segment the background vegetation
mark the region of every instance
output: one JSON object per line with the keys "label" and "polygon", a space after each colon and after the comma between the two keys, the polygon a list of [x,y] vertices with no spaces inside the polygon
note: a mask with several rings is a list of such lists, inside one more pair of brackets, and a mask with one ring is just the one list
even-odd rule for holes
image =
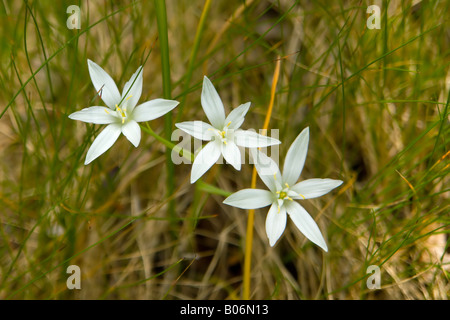
{"label": "background vegetation", "polygon": [[[253,102],[244,127],[261,129],[270,99],[270,87],[277,57],[281,58],[281,70],[270,128],[280,130],[280,158],[301,130],[309,125],[311,136],[307,160],[301,179],[324,177],[344,180],[344,185],[324,197],[301,202],[318,223],[328,243],[328,254],[307,240],[290,221],[277,246],[270,248],[263,225],[268,208],[256,210],[251,287],[251,299],[449,299],[449,101],[450,97],[448,1],[354,1],[216,0],[204,11],[204,1],[166,1],[169,52],[161,51],[154,1],[81,1],[81,30],[66,28],[68,1],[1,1],[0,12],[0,299],[230,299],[241,298],[243,254],[248,212],[221,204],[226,194],[250,186],[252,165],[244,165],[240,173],[228,165],[216,165],[203,178],[203,183],[190,185],[190,164],[176,165],[172,184],[167,178],[165,145],[145,133],[137,150],[123,137],[107,152],[88,166],[83,165],[86,151],[102,127],[69,120],[67,114],[99,103],[88,73],[87,57],[101,65],[122,87],[150,52],[144,68],[143,101],[164,96],[161,54],[170,58],[171,96],[182,103],[174,110],[171,122],[206,119],[199,103],[203,74],[212,79],[228,111],[247,101]],[[73,264],[81,266],[81,290],[66,289],[67,267]],[[381,30],[366,28],[367,7],[374,3],[381,7]],[[368,265],[381,267],[381,290],[369,290],[366,285]],[[151,122],[152,129],[164,136],[164,119]],[[174,204],[174,215],[168,212],[170,199]]]}

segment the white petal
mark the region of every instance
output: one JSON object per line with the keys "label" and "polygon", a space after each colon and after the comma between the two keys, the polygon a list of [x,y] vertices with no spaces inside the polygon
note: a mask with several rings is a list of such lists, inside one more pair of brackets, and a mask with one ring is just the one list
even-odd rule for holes
{"label": "white petal", "polygon": [[211,126],[210,124],[200,121],[185,121],[187,122],[177,123],[176,122],[175,126],[180,129],[197,139],[201,140],[210,141],[216,129]]}
{"label": "white petal", "polygon": [[251,102],[246,102],[248,103],[243,104],[236,108],[231,111],[225,120],[225,125],[228,126],[228,129],[233,129],[235,130],[239,128],[242,124],[249,109]]}
{"label": "white petal", "polygon": [[89,123],[98,124],[111,124],[120,120],[114,115],[117,114],[109,109],[109,108],[97,106],[92,106],[94,107],[85,108],[79,111],[72,113],[68,117],[73,120],[77,120]]}
{"label": "white petal", "polygon": [[204,77],[202,90],[201,97],[201,101],[202,107],[206,115],[210,122],[215,128],[220,129],[224,128],[225,117],[225,113],[223,104],[221,99],[213,85],[209,79],[205,75]]}
{"label": "white petal", "polygon": [[221,149],[219,143],[212,141],[207,144],[202,149],[195,158],[192,166],[191,173],[191,183],[193,183],[199,179],[219,158],[221,153]]}
{"label": "white petal", "polygon": [[300,133],[290,147],[287,153],[284,164],[283,169],[283,181],[290,185],[294,185],[297,181],[303,169],[307,153],[309,138],[309,128],[307,127]]}
{"label": "white petal", "polygon": [[285,207],[283,206],[279,208],[277,203],[273,203],[267,215],[265,225],[267,235],[269,239],[270,246],[274,246],[277,241],[283,233],[285,229],[286,225],[287,218],[286,211]]}
{"label": "white petal", "polygon": [[280,206],[280,208],[283,207],[284,201],[284,200],[278,198],[276,201],[279,208]]}
{"label": "white petal", "polygon": [[235,143],[234,143],[230,141],[226,144],[222,144],[222,153],[226,161],[233,166],[236,170],[240,170],[241,168],[241,154],[240,150]]}
{"label": "white petal", "polygon": [[310,179],[299,182],[290,189],[307,199],[316,198],[328,193],[333,189],[341,185],[344,182],[340,180],[326,179]]}
{"label": "white petal", "polygon": [[113,79],[98,65],[94,62],[88,59],[88,67],[91,79],[94,86],[99,96],[100,96],[107,106],[114,110],[115,110],[115,105],[119,103],[121,99],[121,96],[117,87]]}
{"label": "white petal", "polygon": [[292,220],[299,230],[311,241],[322,248],[323,250],[328,251],[326,243],[315,221],[301,205],[294,201],[284,201],[286,209]]}
{"label": "white petal", "polygon": [[136,121],[132,120],[130,120],[122,126],[122,132],[131,143],[136,147],[139,145],[141,137],[141,132],[140,127]]}
{"label": "white petal", "polygon": [[273,192],[279,191],[281,185],[281,181],[282,177],[278,166],[276,162],[265,154],[257,149],[250,149],[253,161],[259,176],[266,186]]}
{"label": "white petal", "polygon": [[127,112],[131,113],[138,102],[141,96],[142,91],[143,79],[143,68],[141,65],[125,85],[122,92],[122,105],[126,104],[127,108]]}
{"label": "white petal", "polygon": [[279,144],[281,143],[279,140],[259,134],[253,131],[247,130],[236,130],[234,133],[235,143],[239,146],[250,148],[255,148],[266,147]]}
{"label": "white petal", "polygon": [[288,190],[287,191],[287,196],[293,199],[307,199],[305,198],[304,198],[299,194],[296,192],[292,190],[292,188]]}
{"label": "white petal", "polygon": [[265,207],[269,205],[273,202],[273,196],[271,192],[266,190],[256,189],[244,189],[234,193],[225,199],[222,203],[232,206],[244,209],[255,209]]}
{"label": "white petal", "polygon": [[109,149],[115,142],[118,138],[121,132],[121,125],[117,124],[110,124],[96,137],[93,143],[89,149],[86,156],[85,165],[87,165]]}
{"label": "white petal", "polygon": [[180,102],[173,100],[159,99],[155,99],[144,103],[138,106],[133,110],[132,115],[133,120],[140,122],[149,121],[160,117],[169,112],[177,106]]}

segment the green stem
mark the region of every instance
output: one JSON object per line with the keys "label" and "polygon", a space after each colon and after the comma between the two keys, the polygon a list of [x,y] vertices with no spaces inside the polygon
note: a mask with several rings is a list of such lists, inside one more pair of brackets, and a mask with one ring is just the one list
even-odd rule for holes
{"label": "green stem", "polygon": [[[169,53],[168,36],[167,15],[165,1],[163,0],[154,0],[155,6],[158,30],[161,54],[162,77],[163,85],[163,97],[166,99],[171,99],[171,88],[170,65]],[[167,149],[166,154],[167,178],[166,182],[167,190],[167,196],[169,197],[175,192],[174,165],[171,159],[171,151]],[[172,130],[172,114],[170,112],[164,116],[164,131],[166,140],[170,138]],[[175,200],[173,199],[168,202],[168,211],[170,217],[175,218]]]}
{"label": "green stem", "polygon": [[178,146],[162,137],[153,131],[153,130],[149,125],[147,122],[145,127],[141,124],[141,129],[153,137],[157,140],[162,143],[167,147],[168,147],[168,152],[166,152],[167,155],[167,153],[171,154],[171,150],[172,150],[181,154],[180,155],[189,160],[192,162],[194,161],[194,155],[190,152]]}

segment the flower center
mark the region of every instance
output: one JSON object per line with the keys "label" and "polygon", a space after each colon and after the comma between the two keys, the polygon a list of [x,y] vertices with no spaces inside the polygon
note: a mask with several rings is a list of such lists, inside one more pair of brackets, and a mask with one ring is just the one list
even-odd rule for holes
{"label": "flower center", "polygon": [[292,197],[290,196],[294,196],[297,200],[297,196],[301,196],[305,200],[305,196],[303,195],[290,190],[290,187],[288,183],[285,183],[285,188],[281,189],[282,187],[280,183],[277,180],[276,174],[274,174],[274,179],[276,183],[276,187],[279,191],[276,191],[277,198],[276,199],[278,206],[278,214],[281,210],[281,208],[284,203],[285,200],[293,201]]}
{"label": "flower center", "polygon": [[226,131],[219,131],[219,135],[223,138],[221,139],[226,139]]}
{"label": "flower center", "polygon": [[128,96],[122,108],[120,108],[117,104],[115,105],[116,109],[116,113],[121,119],[122,124],[124,124],[126,120],[128,115],[127,114],[127,101],[133,96],[131,95],[129,96]]}
{"label": "flower center", "polygon": [[116,104],[116,111],[117,115],[121,118],[122,122],[123,125],[127,117],[126,108],[125,106],[123,109],[121,108]]}
{"label": "flower center", "polygon": [[285,184],[285,188],[279,191],[275,191],[278,196],[277,202],[278,204],[278,213],[281,211],[281,207],[283,204],[285,200],[293,201],[293,199],[292,198],[288,196],[289,188],[290,188],[288,184],[286,182]]}
{"label": "flower center", "polygon": [[292,201],[293,200],[292,198],[288,196],[289,188],[290,188],[288,184],[286,182],[285,185],[286,187],[280,191],[275,192],[278,194],[278,199],[283,200],[288,200]]}
{"label": "flower center", "polygon": [[231,124],[231,120],[223,129],[224,130],[214,129],[211,128],[207,130],[213,130],[219,139],[226,145],[227,143],[227,138],[228,128]]}

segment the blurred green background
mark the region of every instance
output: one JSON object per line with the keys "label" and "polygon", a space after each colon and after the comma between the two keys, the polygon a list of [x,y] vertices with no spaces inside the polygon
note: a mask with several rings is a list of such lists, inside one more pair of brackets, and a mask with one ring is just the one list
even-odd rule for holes
{"label": "blurred green background", "polygon": [[[270,88],[276,60],[281,58],[281,71],[269,129],[279,129],[281,162],[292,140],[308,125],[311,139],[302,178],[331,178],[344,180],[344,185],[323,197],[301,202],[318,224],[329,246],[328,254],[307,240],[290,221],[275,248],[269,246],[264,227],[267,208],[256,210],[251,285],[251,299],[449,299],[449,106],[450,91],[449,54],[450,32],[448,20],[450,1],[338,1],[214,0],[205,11],[205,1],[166,1],[169,52],[161,51],[154,1],[1,1],[0,10],[0,299],[240,299],[242,290],[242,270],[247,211],[223,205],[224,195],[250,186],[252,165],[244,165],[240,173],[228,165],[215,165],[203,178],[204,183],[190,185],[190,164],[175,165],[173,179],[167,179],[166,146],[145,133],[138,149],[134,147],[122,136],[111,149],[88,166],[83,165],[86,151],[102,127],[69,120],[69,113],[99,103],[89,76],[86,59],[94,60],[112,76],[120,89],[149,54],[143,72],[143,101],[163,97],[161,55],[170,58],[171,96],[182,103],[172,113],[173,121],[206,120],[200,101],[202,75],[210,77],[224,102],[227,113],[245,101],[253,102],[243,128],[262,128],[270,97]],[[81,290],[69,290],[66,285],[68,265],[78,265],[81,270]],[[376,4],[381,8],[380,29],[367,29],[367,6]],[[371,264],[380,267],[381,288],[373,291],[367,287],[367,269]],[[74,4],[80,6],[80,29],[69,29],[67,7]],[[164,136],[164,119],[151,121],[152,129]],[[173,201],[174,214],[169,214],[169,201]]]}

